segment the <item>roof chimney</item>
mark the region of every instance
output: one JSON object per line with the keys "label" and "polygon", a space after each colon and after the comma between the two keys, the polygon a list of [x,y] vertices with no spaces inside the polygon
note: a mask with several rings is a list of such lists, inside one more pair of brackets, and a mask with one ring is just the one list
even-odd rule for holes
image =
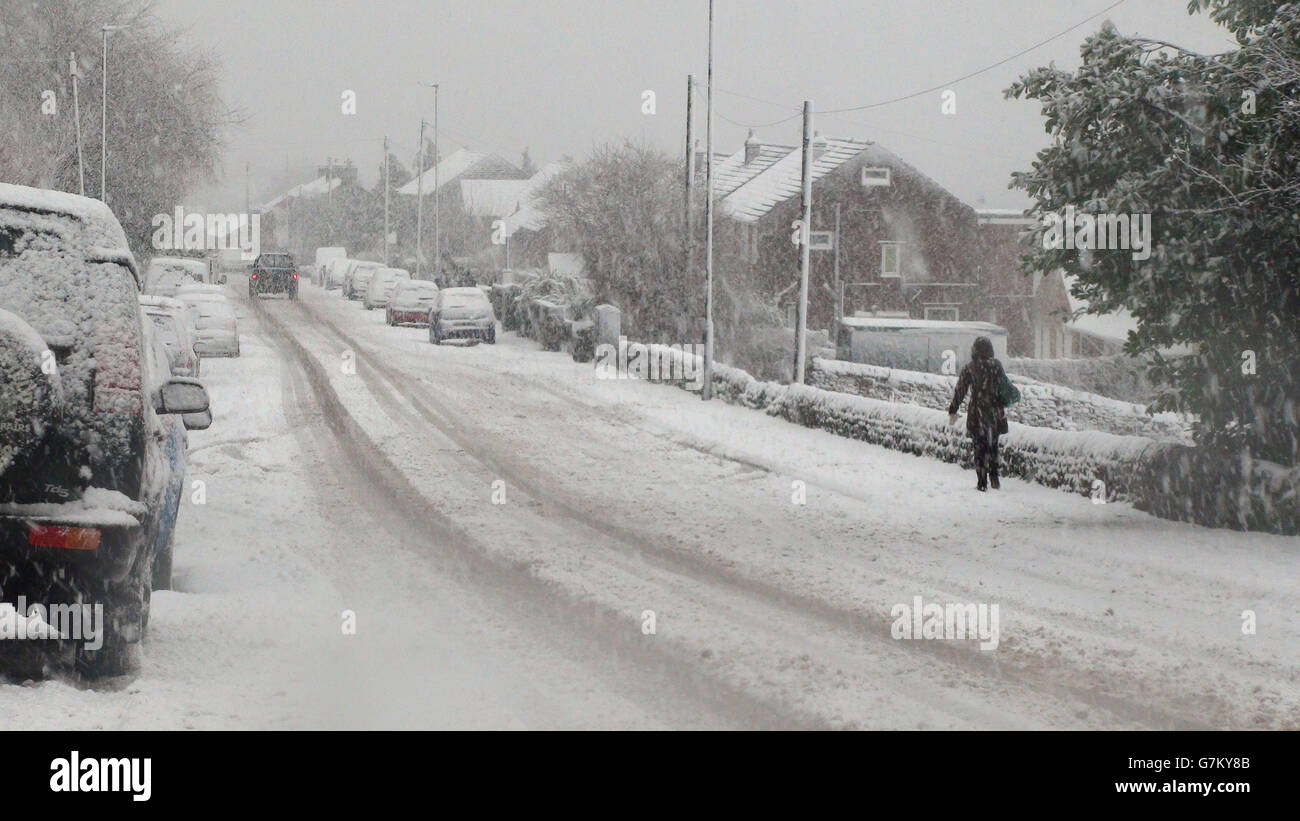
{"label": "roof chimney", "polygon": [[748,137],[744,144],[744,161],[746,166],[758,158],[762,145],[760,141],[756,138],[754,130],[750,129]]}

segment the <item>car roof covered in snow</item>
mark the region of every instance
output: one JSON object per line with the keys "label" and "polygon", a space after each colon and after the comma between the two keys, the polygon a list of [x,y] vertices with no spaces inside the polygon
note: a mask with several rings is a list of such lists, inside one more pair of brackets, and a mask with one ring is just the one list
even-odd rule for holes
{"label": "car roof covered in snow", "polygon": [[166,297],[150,295],[140,295],[138,298],[141,308],[161,310],[185,310],[186,306],[183,302],[177,299]]}
{"label": "car roof covered in snow", "polygon": [[74,194],[0,182],[0,208],[9,208],[24,211],[70,217],[83,224],[86,229],[83,245],[84,257],[89,260],[119,263],[127,267],[139,281],[139,270],[120,223],[107,205],[98,200]]}

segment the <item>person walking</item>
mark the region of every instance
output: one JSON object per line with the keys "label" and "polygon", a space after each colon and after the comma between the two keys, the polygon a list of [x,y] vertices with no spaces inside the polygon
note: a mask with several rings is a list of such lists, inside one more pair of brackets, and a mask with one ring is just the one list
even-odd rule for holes
{"label": "person walking", "polygon": [[966,427],[973,444],[978,491],[986,491],[990,484],[995,490],[1000,488],[998,453],[999,436],[1009,431],[1004,407],[1018,399],[1018,393],[1006,377],[1002,364],[996,359],[992,341],[981,335],[973,342],[970,361],[961,370],[949,409],[949,425],[956,425],[958,409],[969,392]]}

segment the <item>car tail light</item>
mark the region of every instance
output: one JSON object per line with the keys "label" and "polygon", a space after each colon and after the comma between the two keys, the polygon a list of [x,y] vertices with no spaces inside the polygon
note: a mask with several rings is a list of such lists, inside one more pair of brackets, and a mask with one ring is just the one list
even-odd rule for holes
{"label": "car tail light", "polygon": [[28,541],[31,546],[78,550],[96,550],[101,542],[101,533],[99,529],[65,526],[31,525],[28,536]]}
{"label": "car tail light", "polygon": [[297,272],[292,273],[292,277],[295,281],[296,280],[300,277],[299,276]]}
{"label": "car tail light", "polygon": [[250,277],[251,279],[256,280],[257,278],[257,274],[253,273],[255,274],[251,274]]}

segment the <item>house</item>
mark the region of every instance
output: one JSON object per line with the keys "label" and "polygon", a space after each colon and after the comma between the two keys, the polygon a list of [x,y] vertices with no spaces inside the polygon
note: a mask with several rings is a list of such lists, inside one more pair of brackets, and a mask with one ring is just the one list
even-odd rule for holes
{"label": "house", "polygon": [[[808,328],[830,328],[837,315],[849,316],[859,312],[946,321],[983,320],[978,300],[983,246],[975,211],[925,175],[876,143],[857,139],[816,135],[812,142],[813,232],[833,232],[839,220],[839,237],[828,236],[811,251]],[[773,294],[779,308],[789,309],[795,304],[800,252],[792,240],[793,222],[801,217],[802,151],[788,145],[764,145],[752,134],[743,149],[715,165],[716,179],[727,179],[717,205],[721,219],[715,227],[716,266],[724,282],[733,278],[748,281],[761,293]]]}
{"label": "house", "polygon": [[345,186],[357,186],[357,169],[349,159],[346,163],[317,166],[317,175],[314,179],[293,187],[262,204],[259,211],[263,245],[266,249],[282,249],[304,254],[310,249],[299,246],[303,240],[302,231],[295,232],[294,208],[302,200],[330,194]]}
{"label": "house", "polygon": [[495,155],[476,152],[460,148],[396,190],[398,195],[413,196],[420,194],[427,197],[434,193],[436,181],[439,196],[450,190],[460,193],[459,182],[463,179],[502,179],[517,180],[524,179],[524,174],[517,167]]}

